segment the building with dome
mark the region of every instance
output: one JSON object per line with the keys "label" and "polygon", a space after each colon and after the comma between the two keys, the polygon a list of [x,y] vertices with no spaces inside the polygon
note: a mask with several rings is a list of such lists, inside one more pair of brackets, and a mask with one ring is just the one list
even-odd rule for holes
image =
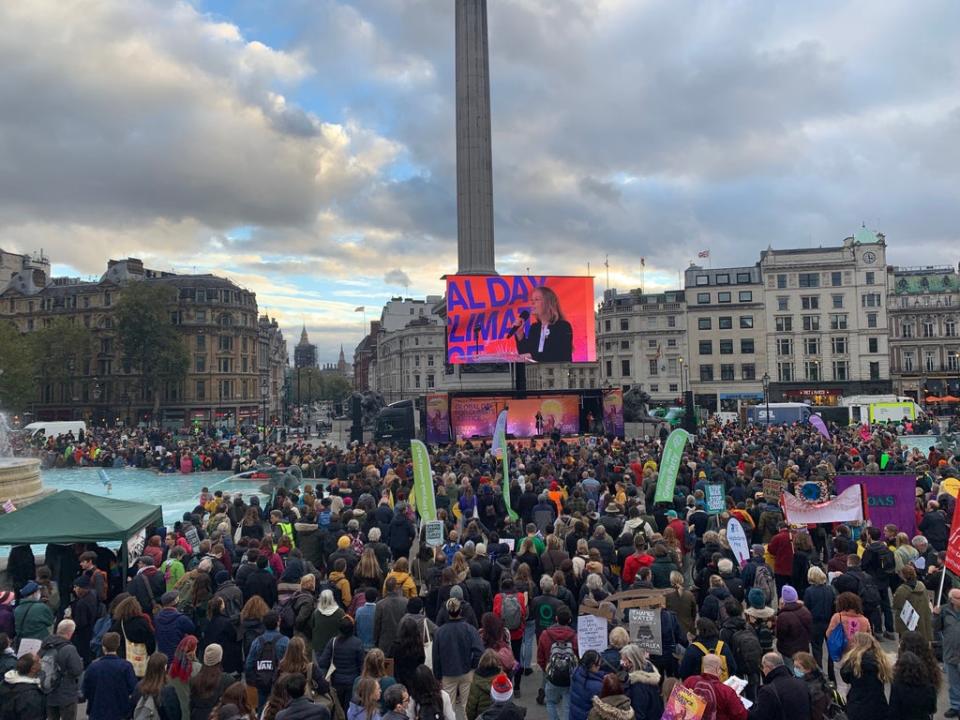
{"label": "building with dome", "polygon": [[307,368],[316,368],[318,363],[317,346],[309,342],[308,334],[304,323],[302,330],[300,339],[294,349],[294,366],[296,369]]}

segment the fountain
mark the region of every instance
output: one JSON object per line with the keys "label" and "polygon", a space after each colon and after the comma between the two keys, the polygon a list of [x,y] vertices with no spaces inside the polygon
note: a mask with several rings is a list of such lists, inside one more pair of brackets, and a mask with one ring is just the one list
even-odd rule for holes
{"label": "fountain", "polygon": [[40,460],[33,458],[17,458],[12,456],[9,438],[10,429],[5,415],[0,412],[0,506],[10,501],[18,508],[40,499],[52,492],[43,487],[40,474]]}

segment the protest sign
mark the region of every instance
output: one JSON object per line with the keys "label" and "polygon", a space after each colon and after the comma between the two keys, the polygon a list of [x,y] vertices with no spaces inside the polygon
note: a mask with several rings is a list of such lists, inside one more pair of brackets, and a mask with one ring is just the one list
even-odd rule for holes
{"label": "protest sign", "polygon": [[661,628],[661,610],[657,608],[632,608],[628,610],[629,630],[631,641],[652,655],[663,655]]}
{"label": "protest sign", "polygon": [[443,521],[430,521],[425,524],[426,531],[425,534],[425,540],[427,545],[438,547],[444,544],[444,525]]}
{"label": "protest sign", "polygon": [[764,498],[768,503],[779,504],[781,494],[786,488],[786,483],[780,479],[770,479],[763,479],[762,487]]}
{"label": "protest sign", "polygon": [[741,566],[745,565],[749,558],[750,553],[748,540],[742,524],[736,518],[732,518],[728,521],[727,528],[727,540],[738,562]]}
{"label": "protest sign", "polygon": [[709,514],[719,514],[724,511],[726,503],[725,504],[724,486],[719,483],[709,483],[705,485],[705,496],[706,512]]}
{"label": "protest sign", "polygon": [[607,621],[602,617],[587,614],[578,616],[577,629],[578,652],[581,656],[589,650],[596,650],[599,654],[608,648]]}

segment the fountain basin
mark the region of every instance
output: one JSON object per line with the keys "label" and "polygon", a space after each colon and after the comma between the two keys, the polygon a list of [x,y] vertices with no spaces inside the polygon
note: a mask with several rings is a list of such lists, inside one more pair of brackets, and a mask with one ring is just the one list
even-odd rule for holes
{"label": "fountain basin", "polygon": [[0,458],[0,504],[9,500],[18,508],[36,501],[53,492],[44,487],[41,479],[40,468],[40,460],[33,458]]}

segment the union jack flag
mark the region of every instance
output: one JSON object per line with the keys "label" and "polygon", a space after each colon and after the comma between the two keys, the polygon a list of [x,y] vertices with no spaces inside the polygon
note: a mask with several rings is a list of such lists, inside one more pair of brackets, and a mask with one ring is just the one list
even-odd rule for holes
{"label": "union jack flag", "polygon": [[710,251],[708,250],[702,250],[698,252],[698,258],[709,258],[710,256]]}

